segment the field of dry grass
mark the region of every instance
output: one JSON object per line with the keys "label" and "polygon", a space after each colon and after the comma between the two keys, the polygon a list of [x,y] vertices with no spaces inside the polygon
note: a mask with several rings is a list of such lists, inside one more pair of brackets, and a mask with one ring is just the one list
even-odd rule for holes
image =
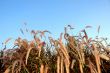
{"label": "field of dry grass", "polygon": [[[48,37],[49,42],[43,40],[42,38],[45,38],[45,33],[51,33],[48,31],[34,31],[33,29],[30,33],[32,34],[33,38],[33,40],[29,41],[25,39],[19,38],[15,40],[15,46],[12,48],[14,49],[7,49],[1,50],[0,55],[0,73],[110,73],[110,53],[109,46],[107,45],[103,45],[102,41],[107,41],[103,39],[100,41],[98,37],[95,39],[89,38],[87,34],[85,29],[80,32],[79,35],[75,36],[74,35],[70,35],[67,30],[70,29],[68,30],[73,29],[69,26],[67,27],[65,27],[65,29],[64,33],[61,33],[59,39],[55,39],[51,37]],[[4,43],[6,44],[10,39],[9,39]],[[85,27],[88,28],[89,28],[89,26]],[[99,30],[98,31],[99,33]],[[66,42],[63,42],[64,41]]]}

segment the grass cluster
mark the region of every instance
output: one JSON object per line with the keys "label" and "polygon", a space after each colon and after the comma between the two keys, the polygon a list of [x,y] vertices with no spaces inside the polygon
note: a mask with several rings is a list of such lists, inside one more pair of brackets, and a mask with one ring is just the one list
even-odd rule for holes
{"label": "grass cluster", "polygon": [[[69,34],[67,30],[68,29],[73,29],[69,26],[67,27],[65,27],[65,29],[64,33],[61,33],[59,39],[55,39],[51,37],[48,38],[49,42],[43,40],[42,38],[45,38],[45,32],[49,33],[51,32],[45,31],[36,31],[32,30],[31,33],[32,35],[33,33],[33,40],[29,41],[25,39],[19,38],[15,40],[15,45],[13,49],[7,49],[1,50],[0,55],[0,73],[110,73],[110,56],[109,51],[110,53],[109,47],[107,44],[106,46],[101,42],[107,40],[98,40],[101,39],[97,37],[96,39],[89,38],[87,34],[85,29],[80,32],[78,36],[74,36]],[[4,43],[6,44],[10,39],[9,39]],[[89,28],[89,26],[88,26],[85,28]]]}

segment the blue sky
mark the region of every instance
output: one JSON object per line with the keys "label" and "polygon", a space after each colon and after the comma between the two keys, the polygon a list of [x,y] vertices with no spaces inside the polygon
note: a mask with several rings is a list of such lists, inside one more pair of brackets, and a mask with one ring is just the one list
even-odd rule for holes
{"label": "blue sky", "polygon": [[92,29],[88,29],[89,35],[91,37],[93,37],[97,35],[97,29],[99,25],[101,26],[100,35],[100,36],[107,37],[109,38],[110,36],[110,0],[0,0],[0,45],[1,47],[1,43],[5,41],[7,38],[11,37],[14,39],[15,39],[20,36],[24,38],[31,38],[27,35],[22,35],[20,31],[20,28],[25,28],[24,24],[22,23],[26,22],[27,24],[27,28],[31,30],[31,29],[40,30],[44,30],[46,29],[52,32],[53,37],[58,38],[58,37],[62,31],[63,32],[65,26],[69,24],[73,26],[75,29],[70,33],[74,33],[73,34],[78,32],[82,29],[87,25],[93,26],[92,27]]}

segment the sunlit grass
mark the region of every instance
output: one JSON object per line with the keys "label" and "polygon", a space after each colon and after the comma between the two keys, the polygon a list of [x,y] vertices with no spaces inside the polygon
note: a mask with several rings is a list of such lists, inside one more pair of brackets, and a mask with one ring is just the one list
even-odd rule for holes
{"label": "sunlit grass", "polygon": [[[46,30],[42,31],[37,31],[33,30],[29,32],[32,34],[33,38],[30,42],[26,39],[19,38],[15,40],[14,46],[16,46],[12,49],[5,50],[7,49],[5,49],[0,51],[0,73],[39,73],[109,73],[110,67],[110,56],[109,52],[110,52],[108,45],[110,44],[103,45],[102,41],[96,40],[101,38],[99,38],[99,37],[95,39],[89,38],[87,34],[85,29],[88,28],[91,28],[91,26],[86,26],[84,30],[83,30],[78,34],[80,35],[69,35],[67,29],[74,29],[69,25],[66,27],[65,28],[64,33],[61,33],[59,39],[55,39],[51,37],[48,38],[48,42],[49,40],[48,44],[47,41],[43,40],[43,38],[47,38],[45,35],[45,33],[49,33],[50,35],[50,32]],[[10,42],[11,38],[10,38],[6,40],[4,44],[6,45],[9,40]],[[99,34],[100,27],[98,28],[98,32]],[[23,31],[22,29],[22,33],[24,34]],[[102,39],[105,41],[107,40]]]}

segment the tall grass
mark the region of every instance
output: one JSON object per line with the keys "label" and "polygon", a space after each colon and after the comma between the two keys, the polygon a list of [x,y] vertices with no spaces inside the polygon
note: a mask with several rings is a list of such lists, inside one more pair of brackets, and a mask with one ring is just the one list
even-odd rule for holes
{"label": "tall grass", "polygon": [[[33,30],[29,33],[33,34],[33,39],[30,41],[29,41],[25,39],[19,38],[15,40],[15,47],[12,49],[5,50],[1,50],[0,55],[0,73],[109,73],[110,71],[110,56],[108,46],[103,45],[102,41],[100,41],[96,39],[89,38],[87,34],[85,29],[80,32],[78,36],[70,35],[67,30],[68,29],[73,29],[69,24],[66,28],[65,26],[65,32],[60,35],[59,39],[55,39],[51,37],[48,38],[49,42],[47,43],[41,38],[46,38],[45,33],[50,33],[50,32],[46,30],[42,31],[35,31]],[[10,39],[6,40],[5,45],[11,39],[9,38]],[[90,26],[86,26],[86,28],[90,28]],[[99,33],[99,28],[98,31]],[[98,39],[100,39],[99,37]],[[64,41],[65,39],[65,43]]]}

